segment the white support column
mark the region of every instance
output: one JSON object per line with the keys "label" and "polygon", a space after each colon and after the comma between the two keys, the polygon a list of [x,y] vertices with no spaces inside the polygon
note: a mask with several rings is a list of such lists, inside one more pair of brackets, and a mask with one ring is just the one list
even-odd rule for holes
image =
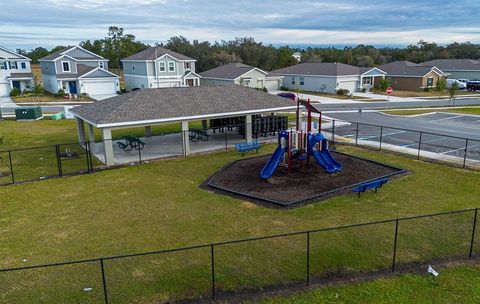
{"label": "white support column", "polygon": [[91,152],[94,153],[96,152],[95,147],[95,139],[94,130],[94,126],[90,124],[87,124],[88,128],[88,137],[89,147]]}
{"label": "white support column", "polygon": [[245,129],[245,137],[247,142],[252,142],[252,127],[253,129],[252,120],[252,115],[246,115],[245,124],[246,122]]}
{"label": "white support column", "polygon": [[188,156],[190,154],[189,137],[189,130],[188,121],[183,121],[181,122],[182,136],[182,140],[183,154],[184,156]]}
{"label": "white support column", "polygon": [[104,152],[105,164],[108,166],[114,165],[113,144],[111,132],[111,129],[107,128],[103,128],[102,131],[102,137],[104,148]]}
{"label": "white support column", "polygon": [[84,144],[85,142],[85,136],[84,125],[84,121],[81,119],[77,117],[76,119],[77,121],[77,129],[78,141],[80,144]]}
{"label": "white support column", "polygon": [[150,126],[146,126],[144,127],[145,133],[145,137],[151,137],[152,135],[152,127]]}

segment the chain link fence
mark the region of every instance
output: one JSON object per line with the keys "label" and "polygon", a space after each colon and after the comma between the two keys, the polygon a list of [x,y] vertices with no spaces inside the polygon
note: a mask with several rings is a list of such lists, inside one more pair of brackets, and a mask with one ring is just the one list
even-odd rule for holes
{"label": "chain link fence", "polygon": [[314,230],[154,252],[56,264],[6,269],[0,270],[0,303],[16,303],[20,304],[43,303],[164,303],[179,301],[193,301],[226,298],[235,293],[240,294],[291,286],[308,285],[313,282],[324,282],[337,278],[351,278],[366,273],[386,273],[406,269],[423,267],[429,263],[453,260],[472,259],[480,252],[480,239],[476,231],[478,208],[443,213]]}

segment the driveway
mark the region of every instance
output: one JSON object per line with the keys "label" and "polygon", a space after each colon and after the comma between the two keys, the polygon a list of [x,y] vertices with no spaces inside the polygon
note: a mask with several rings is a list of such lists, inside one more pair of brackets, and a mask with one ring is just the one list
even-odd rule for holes
{"label": "driveway", "polygon": [[13,100],[9,97],[0,97],[0,108],[13,108],[18,107],[18,105],[12,101]]}
{"label": "driveway", "polygon": [[118,96],[118,94],[94,94],[92,95],[93,94],[89,95],[89,97],[97,101],[103,100],[106,99],[113,97]]}

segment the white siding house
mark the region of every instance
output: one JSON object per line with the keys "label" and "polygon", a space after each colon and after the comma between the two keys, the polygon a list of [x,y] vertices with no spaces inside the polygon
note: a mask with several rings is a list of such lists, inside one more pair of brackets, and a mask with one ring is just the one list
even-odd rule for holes
{"label": "white siding house", "polygon": [[[340,63],[302,63],[293,66],[270,72],[268,76],[283,76],[283,86],[289,89],[296,89],[304,91],[332,93],[336,93],[340,89],[346,90],[350,93],[356,92],[364,88],[367,90],[372,88],[374,82],[373,79],[377,77],[382,78],[387,74],[377,68],[361,68]],[[364,78],[372,81],[364,81]]]}
{"label": "white siding house", "polygon": [[18,88],[21,92],[30,90],[34,84],[33,81],[34,78],[31,69],[30,59],[0,46],[0,97],[8,96],[13,88]]}
{"label": "white siding house", "polygon": [[201,85],[230,85],[234,84],[241,85],[253,88],[262,89],[266,88],[269,91],[279,90],[283,77],[281,76],[274,76],[270,77],[267,72],[251,66],[240,63],[230,63],[198,74],[201,76]]}

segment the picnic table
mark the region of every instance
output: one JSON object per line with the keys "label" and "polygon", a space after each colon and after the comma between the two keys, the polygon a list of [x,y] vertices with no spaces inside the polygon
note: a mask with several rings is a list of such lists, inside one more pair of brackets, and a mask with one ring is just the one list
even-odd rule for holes
{"label": "picnic table", "polygon": [[190,129],[189,135],[189,139],[193,142],[204,141],[208,141],[209,137],[210,136],[206,130],[198,129]]}
{"label": "picnic table", "polygon": [[139,137],[133,136],[125,136],[122,138],[126,141],[124,142],[117,142],[117,144],[122,150],[126,152],[131,151],[134,149],[137,150],[141,150],[144,148],[145,144]]}

